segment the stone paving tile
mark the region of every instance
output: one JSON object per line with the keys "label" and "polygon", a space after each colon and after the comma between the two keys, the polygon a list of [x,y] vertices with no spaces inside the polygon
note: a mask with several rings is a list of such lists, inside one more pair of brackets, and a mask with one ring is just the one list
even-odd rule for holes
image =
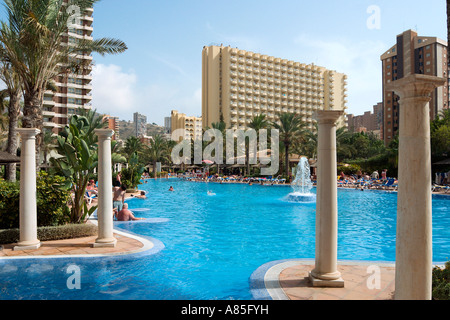
{"label": "stone paving tile", "polygon": [[114,237],[118,240],[117,243],[116,248],[93,248],[92,245],[95,241],[97,237],[95,236],[75,239],[52,241],[42,242],[41,247],[36,250],[14,251],[14,244],[3,245],[3,250],[0,251],[0,257],[38,256],[63,255],[70,255],[103,254],[109,254],[129,252],[142,248],[143,244],[138,240],[121,235],[115,233]]}
{"label": "stone paving tile", "polygon": [[345,282],[345,288],[313,288],[310,284],[308,277],[308,273],[313,267],[310,265],[299,265],[283,270],[279,276],[280,285],[284,292],[290,300],[392,300],[395,289],[395,268],[391,267],[380,267],[380,289],[371,289],[368,284],[372,285],[372,279],[373,273],[369,272],[366,265],[349,265],[339,266],[338,269],[340,271]]}

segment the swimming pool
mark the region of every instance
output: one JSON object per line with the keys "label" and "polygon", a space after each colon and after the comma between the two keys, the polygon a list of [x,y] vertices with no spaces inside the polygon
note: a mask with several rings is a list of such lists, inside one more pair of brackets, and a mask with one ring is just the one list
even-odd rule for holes
{"label": "swimming pool", "polygon": [[[115,228],[150,238],[157,244],[153,251],[111,258],[16,260],[0,260],[0,299],[85,299],[92,300],[101,299],[200,300],[253,299],[249,287],[249,278],[256,269],[268,262],[287,259],[313,259],[315,250],[315,204],[290,203],[283,200],[291,191],[290,187],[207,183],[198,183],[173,179],[153,181],[143,184],[139,188],[148,192],[147,200],[133,199],[128,201],[131,210],[137,209],[134,215],[151,219],[146,221],[126,222],[115,222]],[[338,255],[339,260],[395,261],[396,207],[397,193],[340,189],[338,193],[339,216]],[[450,197],[433,196],[433,260],[439,263],[450,260]],[[71,290],[67,288],[67,267],[74,264],[80,267],[81,275],[81,290]],[[169,186],[174,186],[175,192],[168,192]],[[208,190],[215,194],[208,196]]]}

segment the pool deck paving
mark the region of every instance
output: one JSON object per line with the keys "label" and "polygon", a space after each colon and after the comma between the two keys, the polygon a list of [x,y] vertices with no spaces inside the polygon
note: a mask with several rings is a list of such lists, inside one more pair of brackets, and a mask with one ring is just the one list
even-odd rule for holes
{"label": "pool deck paving", "polygon": [[307,264],[300,264],[284,269],[279,275],[279,283],[287,299],[292,300],[393,300],[395,288],[395,267],[387,266],[378,267],[376,272],[379,272],[379,282],[375,279],[375,274],[368,264],[356,264],[352,265],[348,264],[338,266],[338,271],[340,271],[345,283],[343,288],[313,288],[310,283],[309,278],[309,273],[314,266]]}
{"label": "pool deck paving", "polygon": [[117,240],[117,245],[113,248],[94,248],[93,244],[97,238],[96,236],[74,239],[42,242],[40,248],[35,250],[13,251],[14,245],[15,244],[3,245],[3,250],[0,251],[0,257],[24,257],[28,256],[32,257],[41,256],[88,255],[123,254],[135,252],[143,248],[144,244],[140,240],[115,233],[114,236]]}

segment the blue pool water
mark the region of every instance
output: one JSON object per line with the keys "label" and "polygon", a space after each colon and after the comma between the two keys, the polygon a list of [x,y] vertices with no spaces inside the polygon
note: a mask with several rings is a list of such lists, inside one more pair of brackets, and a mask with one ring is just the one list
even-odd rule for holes
{"label": "blue pool water", "polygon": [[[176,180],[158,180],[143,184],[140,188],[148,192],[148,200],[132,199],[128,201],[130,209],[137,209],[135,215],[150,220],[131,222],[114,222],[117,229],[150,238],[157,244],[152,251],[110,258],[87,258],[24,260],[0,260],[0,299],[102,299],[199,300],[252,299],[249,287],[249,277],[257,268],[271,261],[290,259],[313,259],[315,248],[315,203],[290,203],[283,200],[291,191],[290,187],[204,183],[198,183]],[[380,191],[364,191],[340,189],[338,193],[339,216],[338,255],[339,260],[395,261],[396,204],[397,200],[396,194]],[[434,261],[439,263],[450,260],[450,197],[433,196],[433,239]],[[68,276],[67,267],[74,264],[80,268],[81,289],[68,289],[67,284]],[[176,192],[167,191],[172,184]]]}

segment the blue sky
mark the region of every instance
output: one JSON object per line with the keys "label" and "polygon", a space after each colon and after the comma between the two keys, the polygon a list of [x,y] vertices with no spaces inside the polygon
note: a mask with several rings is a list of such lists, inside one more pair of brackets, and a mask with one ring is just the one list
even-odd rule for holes
{"label": "blue sky", "polygon": [[[164,117],[169,116],[172,109],[196,116],[201,116],[201,54],[203,46],[223,43],[224,45],[305,63],[313,63],[348,75],[348,113],[359,114],[371,110],[373,105],[381,101],[381,68],[380,55],[394,45],[397,35],[408,29],[417,30],[420,36],[436,36],[446,41],[446,9],[444,0],[417,1],[353,0],[329,0],[315,1],[293,0],[234,0],[222,1],[200,0],[102,0],[94,8],[94,38],[112,37],[124,40],[130,49],[124,54],[104,57],[94,55],[95,64],[93,102],[98,112],[110,114],[124,120],[131,120],[135,111],[147,116],[149,122],[163,124]],[[380,9],[379,29],[368,28],[367,22],[373,15],[373,11],[367,12],[372,5]]]}

